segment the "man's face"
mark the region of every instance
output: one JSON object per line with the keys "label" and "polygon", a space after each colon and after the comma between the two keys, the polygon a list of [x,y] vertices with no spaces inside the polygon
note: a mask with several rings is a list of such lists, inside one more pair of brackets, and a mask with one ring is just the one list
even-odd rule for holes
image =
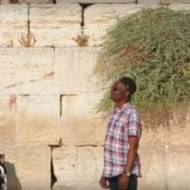
{"label": "man's face", "polygon": [[129,94],[129,92],[125,86],[121,81],[116,81],[113,85],[111,91],[111,97],[114,102],[118,102],[123,100],[127,100],[127,98]]}

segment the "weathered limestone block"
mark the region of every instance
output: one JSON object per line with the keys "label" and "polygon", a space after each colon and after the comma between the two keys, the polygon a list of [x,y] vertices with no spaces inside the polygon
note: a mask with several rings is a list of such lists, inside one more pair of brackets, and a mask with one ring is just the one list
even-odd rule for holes
{"label": "weathered limestone block", "polygon": [[141,10],[142,10],[142,7],[136,4],[131,4],[127,5],[121,4],[106,4],[100,5],[102,4],[97,4],[86,8],[84,13],[85,23],[85,34],[89,36],[89,45],[92,46],[101,46],[105,38],[105,35],[110,28],[115,24],[118,19],[123,17],[128,16]]}
{"label": "weathered limestone block", "polygon": [[50,164],[51,154],[50,149],[48,146],[38,145],[16,145],[14,146],[0,146],[0,150],[6,155],[5,160],[6,160],[6,164],[8,175],[8,189],[21,190],[50,190],[50,181],[51,177],[50,172]]}
{"label": "weathered limestone block", "polygon": [[16,113],[17,101],[17,97],[14,95],[6,96],[2,96],[1,94],[0,99],[0,145],[16,144]]}
{"label": "weathered limestone block", "polygon": [[164,147],[163,147],[160,145],[151,146],[151,144],[148,146],[140,146],[139,155],[140,153],[141,162],[142,178],[140,178],[139,185],[139,189],[142,190],[144,189],[149,190],[153,190],[151,189],[158,190],[165,190],[167,189],[166,182],[166,178],[165,159],[165,152]]}
{"label": "weathered limestone block", "polygon": [[97,78],[95,74],[94,73],[97,60],[100,49],[98,48],[90,48],[86,47],[88,48],[56,48],[55,53],[56,78],[56,80],[57,86],[60,92],[71,93],[82,92],[86,92],[90,91],[93,92],[97,91]]}
{"label": "weathered limestone block", "polygon": [[95,108],[98,102],[101,97],[101,93],[83,93],[85,94],[71,95],[66,95],[62,97],[62,102],[61,107],[62,105],[61,126],[61,132],[59,133],[61,136],[64,144],[80,145],[83,144],[101,144],[104,138],[105,130],[105,126],[104,122],[100,119],[97,113]]}
{"label": "weathered limestone block", "polygon": [[10,3],[10,0],[1,0],[0,3],[1,4],[6,4]]}
{"label": "weathered limestone block", "polygon": [[159,4],[160,2],[160,0],[137,0],[137,3],[142,4]]}
{"label": "weathered limestone block", "polygon": [[1,27],[0,34],[0,46],[9,47],[17,46],[21,46],[21,45],[18,40],[20,40],[22,35],[25,35],[27,32],[27,28],[28,10],[28,6],[26,5],[1,5],[0,8],[0,29]]}
{"label": "weathered limestone block", "polygon": [[177,145],[181,146],[186,145],[190,145],[190,139],[188,134],[190,133],[190,124],[189,126],[183,127],[175,126],[170,129],[165,130],[165,136],[167,137],[166,140],[166,144],[170,145],[174,145],[177,146]]}
{"label": "weathered limestone block", "polygon": [[57,0],[56,3],[134,3],[137,1],[135,0]]}
{"label": "weathered limestone block", "polygon": [[50,3],[54,2],[52,1],[54,0],[14,0],[14,2],[10,0],[1,0],[0,3],[0,4],[4,4],[15,3],[13,4],[18,3],[29,3],[40,4],[47,3],[45,4]]}
{"label": "weathered limestone block", "polygon": [[72,39],[77,37],[76,36],[81,34],[81,9],[80,5],[76,4],[65,4],[53,5],[48,4],[50,5],[31,5],[30,8],[30,16],[31,30],[34,34],[37,41],[35,45],[38,46],[75,46],[78,44]]}
{"label": "weathered limestone block", "polygon": [[177,3],[181,4],[186,3],[190,3],[190,0],[161,0],[159,1],[163,4],[166,4]]}
{"label": "weathered limestone block", "polygon": [[37,144],[48,144],[46,145],[54,144],[58,144],[59,140],[59,138],[58,134],[60,125],[59,108],[59,97],[55,95],[49,96],[51,95],[37,95],[29,96],[31,95],[25,96],[24,95],[19,97],[18,109],[17,130],[17,139],[18,143]]}
{"label": "weathered limestone block", "polygon": [[184,2],[184,4],[180,4],[174,3],[170,5],[169,4],[169,9],[171,9],[177,11],[188,11],[189,13],[190,9],[190,1],[189,4],[185,4]]}
{"label": "weathered limestone block", "polygon": [[[158,144],[160,144],[166,146],[183,146],[190,145],[190,139],[188,134],[190,133],[190,113],[189,108],[183,108],[182,110],[184,115],[179,117],[179,115],[175,114],[176,116],[175,120],[171,120],[169,125],[167,129],[167,127],[157,127],[154,129],[148,129],[144,128],[143,131],[142,139],[141,140],[141,144],[146,145],[150,145],[150,144],[154,146]],[[185,115],[184,113],[187,111],[187,112]]]}
{"label": "weathered limestone block", "polygon": [[171,190],[179,190],[177,189],[185,190],[189,190],[190,188],[189,180],[190,172],[188,169],[188,168],[190,164],[190,147],[189,145],[187,146],[180,145],[176,147],[169,147],[166,156],[166,160],[167,170],[166,175],[167,173],[167,181],[168,189]]}
{"label": "weathered limestone block", "polygon": [[154,146],[160,144],[167,144],[168,141],[167,140],[168,136],[166,134],[166,130],[164,128],[148,129],[144,127],[143,130],[142,136],[141,139],[141,144],[144,146],[150,145],[150,144]]}
{"label": "weathered limestone block", "polygon": [[38,4],[42,4],[53,3],[53,0],[18,0],[20,4],[21,3],[27,3]]}
{"label": "weathered limestone block", "polygon": [[55,149],[53,152],[53,159],[55,174],[58,180],[54,187],[54,190],[76,190],[80,189],[87,190],[96,190],[100,189],[98,182],[100,176],[101,176],[103,161],[103,155],[102,157],[103,148],[101,147],[63,147],[61,148]]}
{"label": "weathered limestone block", "polygon": [[54,78],[55,73],[54,70],[54,52],[52,48],[0,48],[0,58],[1,62],[0,71],[0,93],[3,94],[51,94],[56,92],[56,88]]}

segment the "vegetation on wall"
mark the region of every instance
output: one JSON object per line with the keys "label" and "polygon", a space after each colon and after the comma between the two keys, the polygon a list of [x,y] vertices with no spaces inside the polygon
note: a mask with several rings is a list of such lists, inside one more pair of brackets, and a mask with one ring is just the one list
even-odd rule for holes
{"label": "vegetation on wall", "polygon": [[[127,76],[131,77],[136,81],[138,88],[137,92],[133,98],[133,102],[139,109],[144,116],[146,126],[150,126],[152,127],[160,125],[169,126],[168,121],[169,123],[178,112],[177,117],[185,117],[185,110],[183,105],[186,105],[190,99],[190,13],[184,12],[177,12],[164,8],[160,8],[153,10],[145,10],[135,14],[128,18],[124,18],[118,21],[117,25],[112,28],[108,33],[97,65],[96,72],[104,82],[104,85],[108,86],[114,81],[123,76]],[[98,106],[98,111],[107,111],[112,107],[112,103],[109,97],[109,90],[108,90]]]}
{"label": "vegetation on wall", "polygon": [[24,47],[33,47],[37,41],[36,40],[35,35],[29,31],[28,34],[24,35],[22,35],[20,40],[18,40],[20,44]]}

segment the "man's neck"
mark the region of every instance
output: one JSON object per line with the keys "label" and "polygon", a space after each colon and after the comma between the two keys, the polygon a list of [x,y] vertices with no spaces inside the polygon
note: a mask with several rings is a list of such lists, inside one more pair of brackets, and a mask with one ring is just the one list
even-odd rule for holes
{"label": "man's neck", "polygon": [[120,108],[125,104],[129,102],[125,100],[121,100],[123,101],[115,102],[116,107]]}

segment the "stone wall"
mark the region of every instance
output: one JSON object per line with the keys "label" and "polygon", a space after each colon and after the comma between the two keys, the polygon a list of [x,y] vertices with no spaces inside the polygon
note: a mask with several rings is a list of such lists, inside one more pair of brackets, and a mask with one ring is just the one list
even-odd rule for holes
{"label": "stone wall", "polygon": [[[94,73],[94,68],[107,31],[116,23],[117,19],[130,15],[146,8],[155,8],[161,6],[165,6],[177,11],[190,11],[190,1],[186,0],[101,0],[80,0],[20,0],[16,1],[1,0],[0,11],[0,89],[0,152],[6,153],[6,162],[8,170],[9,190],[49,190],[52,182],[52,176],[56,175],[57,181],[51,189],[58,190],[99,190],[98,180],[101,174],[103,160],[103,145],[106,126],[106,121],[102,119],[95,109],[97,102],[102,98],[103,90]],[[189,132],[190,122],[188,118],[184,128],[180,128],[178,123],[173,124],[170,129],[163,129],[159,128],[155,131],[144,129],[140,150],[142,157],[143,178],[139,182],[139,190],[190,190],[188,178],[190,174],[187,168],[190,164],[190,145]],[[80,43],[75,41],[86,36],[88,47],[81,47]]]}

